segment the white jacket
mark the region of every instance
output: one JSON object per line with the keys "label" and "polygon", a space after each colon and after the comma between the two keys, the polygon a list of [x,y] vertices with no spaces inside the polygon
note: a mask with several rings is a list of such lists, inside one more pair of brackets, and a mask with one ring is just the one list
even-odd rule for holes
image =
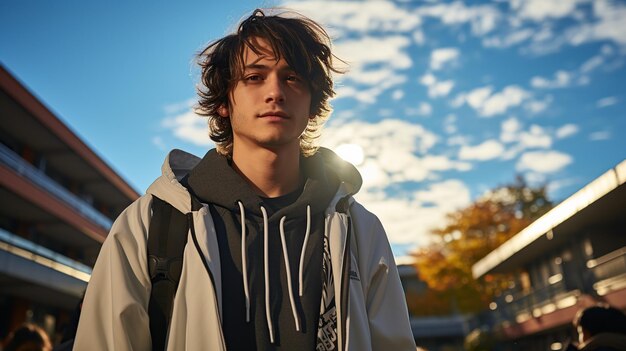
{"label": "white jacket", "polygon": [[[178,289],[174,299],[172,317],[167,340],[168,350],[226,350],[221,328],[221,273],[218,245],[213,221],[206,205],[197,211],[191,211],[190,195],[178,180],[199,162],[199,158],[175,149],[167,157],[162,168],[162,175],[149,188],[146,194],[133,203],[118,217],[102,247],[87,289],[75,342],[74,350],[151,350],[148,309],[151,285],[147,262],[147,239],[153,195],[165,200],[183,213],[192,212],[193,222],[184,252],[184,261]],[[371,350],[415,350],[416,346],[411,332],[405,299],[395,263],[385,232],[378,218],[355,201],[351,196],[347,197],[349,208],[346,214],[335,210],[338,201],[355,192],[354,185],[344,182],[328,207],[325,217],[325,227],[330,236],[331,258],[334,276],[337,311],[339,345],[345,345],[344,350],[364,351]],[[197,240],[199,249],[194,245],[192,234]],[[212,274],[207,273],[204,261]],[[350,221],[353,229],[348,233]]]}

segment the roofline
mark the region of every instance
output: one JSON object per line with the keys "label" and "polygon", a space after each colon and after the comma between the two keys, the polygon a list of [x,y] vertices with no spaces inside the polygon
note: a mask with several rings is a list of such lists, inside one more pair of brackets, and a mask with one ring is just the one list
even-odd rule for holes
{"label": "roofline", "polygon": [[124,194],[129,200],[133,201],[140,196],[136,190],[132,187],[100,157],[88,146],[64,123],[56,116],[0,63],[0,86],[5,92],[19,103],[22,107],[28,111],[72,150],[80,156],[106,179]]}
{"label": "roofline", "polygon": [[626,160],[623,160],[617,165],[600,176],[591,182],[538,219],[473,265],[472,270],[473,276],[477,278],[487,274],[521,250],[542,236],[550,232],[557,226],[562,223],[610,192],[626,182]]}

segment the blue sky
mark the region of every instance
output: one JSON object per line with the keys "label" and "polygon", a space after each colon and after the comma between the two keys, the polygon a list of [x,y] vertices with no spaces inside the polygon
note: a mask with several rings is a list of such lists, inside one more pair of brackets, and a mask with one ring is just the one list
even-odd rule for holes
{"label": "blue sky", "polygon": [[233,30],[240,18],[257,7],[288,6],[323,23],[335,39],[336,54],[350,63],[349,72],[338,79],[334,113],[326,128],[323,144],[334,149],[356,150],[358,167],[366,180],[358,199],[381,217],[398,256],[415,246],[427,244],[429,230],[443,224],[443,215],[474,200],[490,188],[512,181],[516,174],[524,174],[532,182],[548,182],[552,198],[562,200],[626,157],[626,67],[626,1],[582,0],[559,1],[517,0],[488,2],[380,1],[365,2],[313,1],[236,1],[229,4],[207,1],[178,5],[162,1],[108,5],[102,2],[7,1],[0,3],[0,62],[92,147],[140,193],[160,174],[160,165],[168,149],[181,148],[201,156],[211,147],[204,120],[191,114],[198,72],[193,57],[207,43]]}

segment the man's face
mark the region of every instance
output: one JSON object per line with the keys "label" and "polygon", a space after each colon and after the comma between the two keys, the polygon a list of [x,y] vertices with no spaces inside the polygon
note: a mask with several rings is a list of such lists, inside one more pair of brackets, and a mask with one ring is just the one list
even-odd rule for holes
{"label": "man's face", "polygon": [[306,128],[310,116],[311,94],[308,85],[282,58],[277,61],[268,44],[264,39],[252,40],[260,55],[246,47],[243,56],[243,73],[231,92],[229,110],[221,109],[220,115],[231,119],[233,135],[234,151],[239,149],[260,147],[274,149],[285,147],[299,148],[299,137]]}

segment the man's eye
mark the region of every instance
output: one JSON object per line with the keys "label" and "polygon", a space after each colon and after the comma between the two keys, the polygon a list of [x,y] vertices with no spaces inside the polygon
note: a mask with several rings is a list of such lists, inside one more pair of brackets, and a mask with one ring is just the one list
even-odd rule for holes
{"label": "man's eye", "polygon": [[252,75],[245,77],[245,80],[248,81],[259,81],[261,80],[261,76],[259,75]]}
{"label": "man's eye", "polygon": [[289,75],[287,78],[288,81],[300,82],[301,80],[299,76],[295,75]]}

